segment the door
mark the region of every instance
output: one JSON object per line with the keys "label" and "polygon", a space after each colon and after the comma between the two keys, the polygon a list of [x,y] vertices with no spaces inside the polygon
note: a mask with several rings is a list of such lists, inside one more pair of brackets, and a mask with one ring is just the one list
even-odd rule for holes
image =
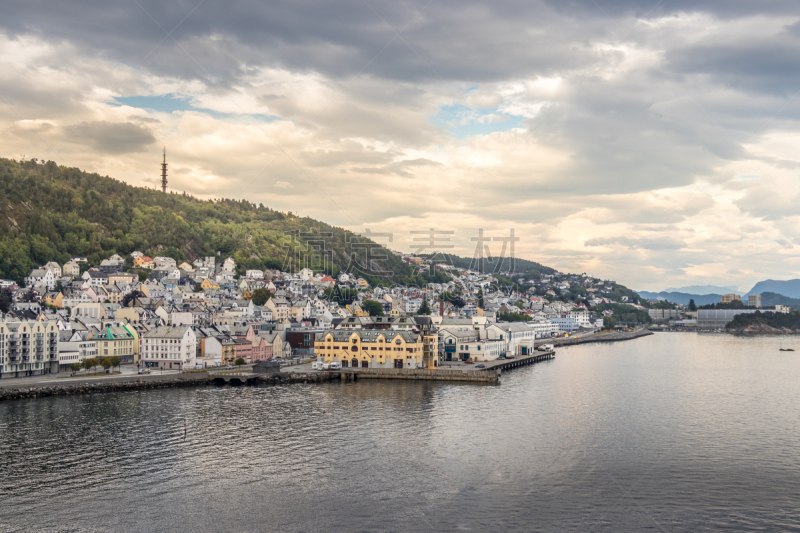
{"label": "door", "polygon": [[366,360],[361,362],[361,367],[364,368],[368,368],[368,360],[367,362]]}
{"label": "door", "polygon": [[394,368],[397,368],[402,369],[403,367],[403,360],[401,359],[395,359],[394,362]]}

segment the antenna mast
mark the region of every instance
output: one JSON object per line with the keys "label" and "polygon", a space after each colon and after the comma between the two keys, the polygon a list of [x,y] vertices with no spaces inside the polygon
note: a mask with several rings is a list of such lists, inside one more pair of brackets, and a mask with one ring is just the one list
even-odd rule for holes
{"label": "antenna mast", "polygon": [[161,180],[162,192],[166,194],[167,186],[167,171],[166,154],[166,150],[164,146],[163,157],[163,161],[161,166],[162,168]]}

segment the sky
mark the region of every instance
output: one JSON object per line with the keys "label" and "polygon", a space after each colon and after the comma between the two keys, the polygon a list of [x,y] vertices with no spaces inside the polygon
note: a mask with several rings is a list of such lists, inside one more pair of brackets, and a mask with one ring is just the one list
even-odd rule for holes
{"label": "sky", "polygon": [[[683,1],[596,0],[476,2],[469,0],[240,1],[236,0],[22,1],[10,0],[0,10],[0,157],[52,160],[151,188],[159,183],[162,148],[167,147],[170,189],[203,197],[245,199],[363,233],[391,234],[375,240],[399,251],[445,251],[473,257],[477,243],[496,256],[512,230],[517,238],[514,255],[567,271],[613,279],[641,291],[702,284],[737,286],[746,291],[758,280],[796,278],[800,269],[800,122],[800,2],[779,0]],[[438,240],[428,247],[431,228]]]}

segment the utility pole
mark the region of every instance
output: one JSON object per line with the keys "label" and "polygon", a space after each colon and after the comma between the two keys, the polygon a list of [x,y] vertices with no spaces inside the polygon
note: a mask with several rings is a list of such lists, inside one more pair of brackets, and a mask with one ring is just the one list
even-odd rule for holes
{"label": "utility pole", "polygon": [[166,151],[164,146],[163,156],[162,169],[161,184],[163,193],[166,193],[167,187],[167,174]]}

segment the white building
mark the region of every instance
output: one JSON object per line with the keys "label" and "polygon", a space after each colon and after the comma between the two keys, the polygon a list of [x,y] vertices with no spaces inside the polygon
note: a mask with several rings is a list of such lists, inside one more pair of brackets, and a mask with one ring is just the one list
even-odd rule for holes
{"label": "white building", "polygon": [[42,268],[32,270],[25,280],[26,287],[31,287],[34,285],[41,283],[47,287],[48,291],[52,291],[55,286],[57,277],[54,274],[52,270]]}
{"label": "white building", "polygon": [[503,323],[491,324],[486,327],[487,339],[502,340],[505,342],[504,354],[516,354],[519,343],[525,340],[531,340],[535,339],[535,331],[525,323],[517,322]]}
{"label": "white building", "polygon": [[194,369],[196,365],[196,349],[197,339],[193,330],[190,326],[185,325],[181,326],[163,326],[155,328],[144,334],[141,340],[141,356],[145,366],[163,369]]}
{"label": "white building", "polygon": [[558,325],[549,320],[541,320],[537,321],[529,322],[528,325],[534,332],[536,338],[549,338],[558,334],[560,330]]}
{"label": "white building", "polygon": [[177,264],[175,259],[168,257],[158,256],[153,259],[154,265],[155,263],[156,268],[166,268],[170,267],[173,268],[177,268]]}
{"label": "white building", "polygon": [[55,278],[58,278],[62,277],[62,269],[57,262],[52,261],[45,264],[42,268],[46,270],[51,270]]}
{"label": "white building", "polygon": [[578,330],[580,326],[577,321],[573,318],[567,317],[550,317],[551,322],[557,326],[561,332],[570,333]]}
{"label": "white building", "polygon": [[463,343],[459,348],[459,353],[467,356],[465,360],[470,360],[476,362],[486,362],[495,360],[506,353],[504,340],[499,340],[483,340]]}

